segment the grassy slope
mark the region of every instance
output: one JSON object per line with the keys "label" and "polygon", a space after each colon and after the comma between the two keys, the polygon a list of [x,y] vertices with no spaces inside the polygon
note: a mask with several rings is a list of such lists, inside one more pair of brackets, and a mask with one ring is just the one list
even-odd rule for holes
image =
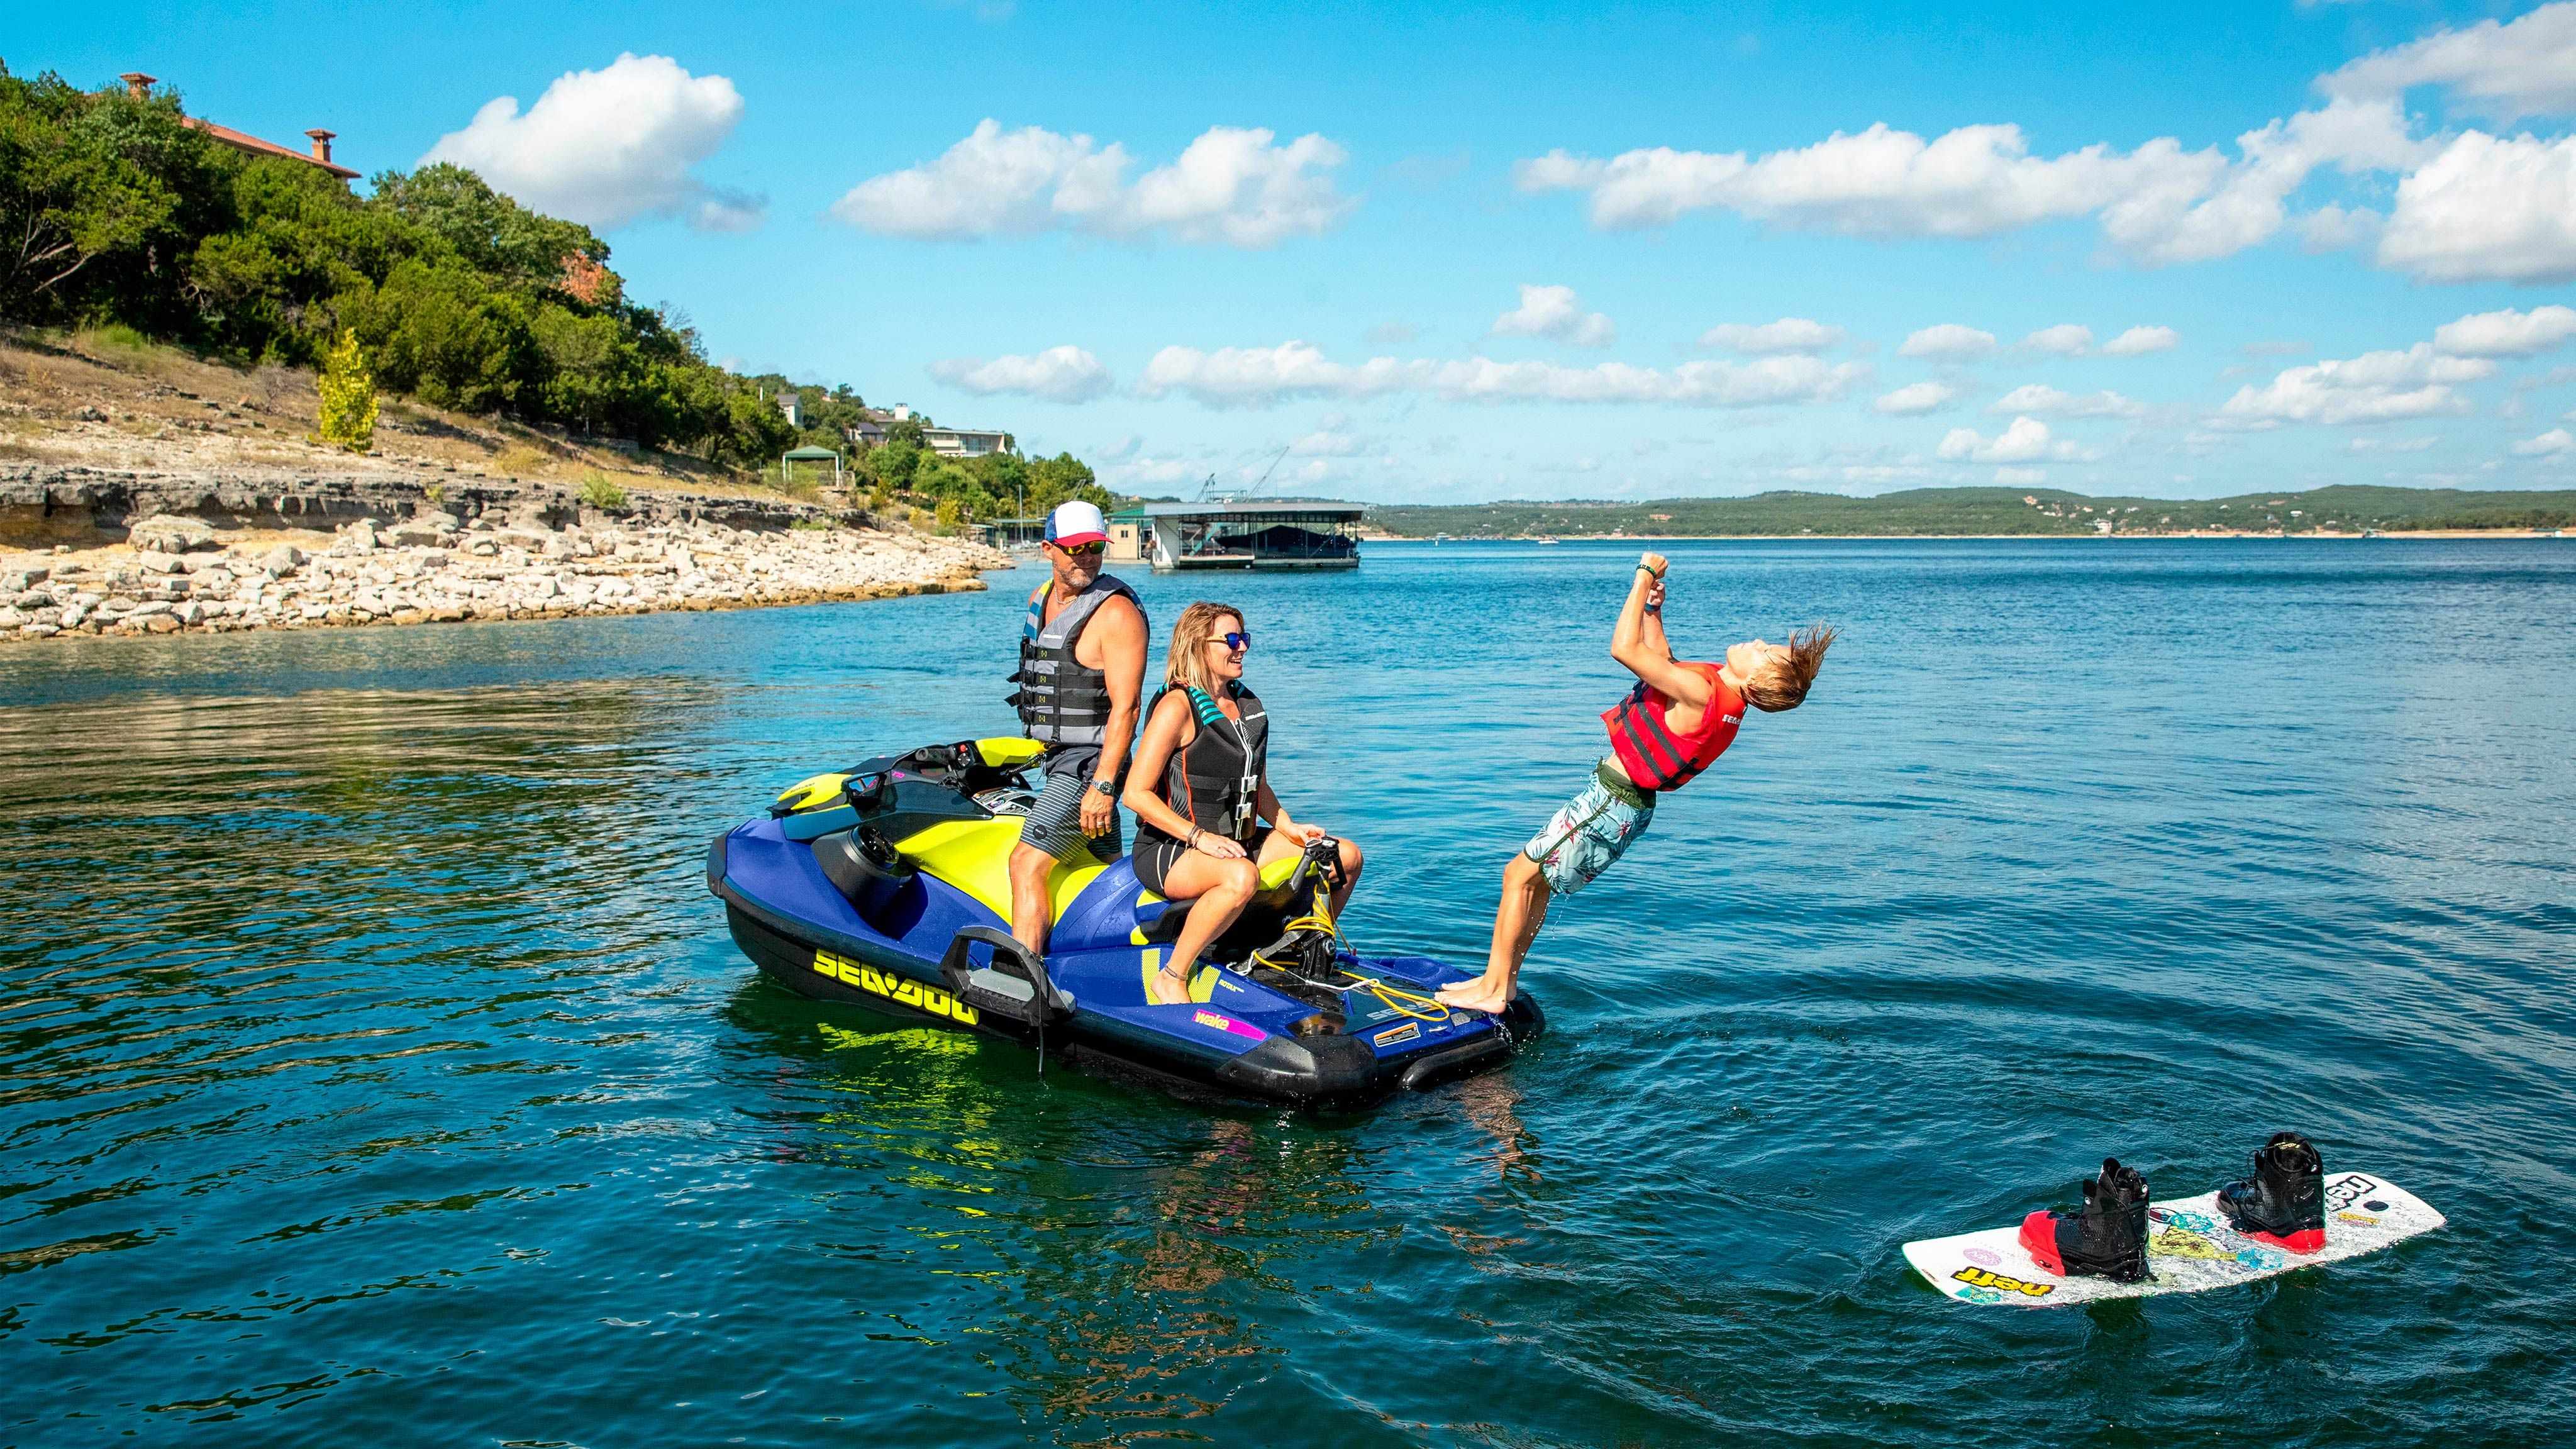
{"label": "grassy slope", "polygon": [[2576,492],[2468,491],[2336,485],[2328,488],[2203,500],[2095,498],[2054,489],[1989,488],[1911,489],[1867,498],[1785,491],[1740,498],[1689,498],[1626,502],[1508,502],[1440,507],[1383,505],[1370,508],[1369,523],[1398,536],[1509,537],[1548,535],[1795,536],[1799,534],[1885,536],[1966,535],[2078,535],[2094,533],[2096,519],[2113,517],[2121,533],[2177,533],[2199,530],[2316,531],[2331,523],[2340,530],[2509,529],[2576,527]]}
{"label": "grassy slope", "polygon": [[319,404],[311,371],[271,366],[243,369],[205,361],[177,349],[107,333],[0,333],[0,462],[204,472],[280,470],[328,473],[389,470],[528,479],[573,486],[594,473],[627,490],[674,486],[718,492],[763,492],[756,477],[669,453],[640,457],[581,443],[503,419],[451,413],[408,398],[384,398],[372,453],[355,456],[310,442]]}

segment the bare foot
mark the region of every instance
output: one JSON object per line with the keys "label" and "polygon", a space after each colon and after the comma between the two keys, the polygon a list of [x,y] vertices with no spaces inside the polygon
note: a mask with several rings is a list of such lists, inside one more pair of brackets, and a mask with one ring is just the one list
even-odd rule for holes
{"label": "bare foot", "polygon": [[1178,974],[1169,966],[1157,971],[1151,982],[1148,993],[1150,1003],[1162,1005],[1184,1005],[1191,1004],[1189,983],[1185,977]]}
{"label": "bare foot", "polygon": [[1508,1007],[1510,998],[1488,979],[1482,977],[1441,988],[1435,995],[1443,1005],[1456,1009],[1498,1014]]}

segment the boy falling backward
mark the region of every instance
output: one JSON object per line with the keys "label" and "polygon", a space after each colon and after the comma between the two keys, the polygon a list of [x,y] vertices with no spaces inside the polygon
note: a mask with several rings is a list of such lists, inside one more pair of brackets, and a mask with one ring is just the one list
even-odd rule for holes
{"label": "boy falling backward", "polygon": [[1792,709],[1802,702],[1836,633],[1825,625],[1793,632],[1786,645],[1753,640],[1730,646],[1721,665],[1674,659],[1662,622],[1667,560],[1651,551],[1643,555],[1615,630],[1610,654],[1640,680],[1626,699],[1603,715],[1613,747],[1592,778],[1507,865],[1486,973],[1438,992],[1440,1001],[1454,1008],[1499,1013],[1515,996],[1517,975],[1555,893],[1574,893],[1608,868],[1651,824],[1658,794],[1680,788],[1709,766],[1733,742],[1747,704],[1770,713]]}

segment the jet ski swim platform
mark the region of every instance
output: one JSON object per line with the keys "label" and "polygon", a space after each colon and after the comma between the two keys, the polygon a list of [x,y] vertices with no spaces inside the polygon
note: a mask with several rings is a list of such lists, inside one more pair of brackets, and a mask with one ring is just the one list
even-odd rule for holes
{"label": "jet ski swim platform", "polygon": [[1426,957],[1363,957],[1350,950],[1321,910],[1332,843],[1264,869],[1263,892],[1206,954],[1187,1005],[1153,1005],[1146,984],[1164,963],[1192,902],[1168,902],[1139,883],[1128,860],[1082,860],[1057,868],[1048,883],[1056,920],[1043,960],[1010,937],[1008,863],[1028,801],[1035,742],[1014,738],[929,746],[799,782],[761,816],[715,839],[706,862],[708,888],[724,902],[733,940],[764,973],[805,997],[867,1008],[906,1022],[1014,1041],[1049,1056],[1175,1088],[1291,1105],[1353,1107],[1498,1066],[1544,1031],[1543,1013],[1525,996],[1500,1016],[1447,1010],[1432,994],[1472,974]]}

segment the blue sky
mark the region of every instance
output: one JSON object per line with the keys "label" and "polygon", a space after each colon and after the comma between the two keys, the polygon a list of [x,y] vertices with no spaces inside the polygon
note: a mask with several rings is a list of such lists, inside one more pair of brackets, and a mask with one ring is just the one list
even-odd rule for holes
{"label": "blue sky", "polygon": [[12,19],[6,63],[95,85],[138,67],[179,88],[193,113],[289,143],[316,124],[339,131],[338,159],[367,171],[459,158],[527,201],[600,227],[634,296],[683,308],[720,359],[823,381],[1091,458],[1115,487],[1167,493],[1279,471],[1273,489],[1422,502],[2000,483],[2180,497],[2357,481],[2480,487],[2576,487],[2576,7],[2254,3],[2143,15],[2051,6],[1766,8],[1313,6],[1195,10],[991,1],[870,6],[45,6]]}

